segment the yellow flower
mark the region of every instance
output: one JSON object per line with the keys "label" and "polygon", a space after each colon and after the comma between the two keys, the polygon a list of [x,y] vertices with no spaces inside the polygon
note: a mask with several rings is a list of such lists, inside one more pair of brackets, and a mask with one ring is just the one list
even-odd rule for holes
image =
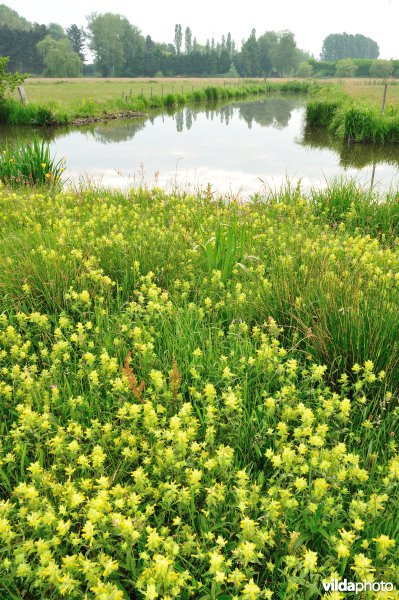
{"label": "yellow flower", "polygon": [[303,565],[305,569],[311,572],[317,570],[317,567],[318,555],[315,551],[307,550],[304,555],[303,561]]}
{"label": "yellow flower", "polygon": [[261,593],[261,589],[255,584],[253,578],[251,578],[249,582],[244,586],[243,591],[243,597],[247,600],[255,600],[259,597]]}
{"label": "yellow flower", "polygon": [[380,558],[381,557],[385,557],[388,553],[390,548],[394,547],[395,545],[395,540],[389,538],[387,535],[382,534],[377,538],[373,538],[373,542],[374,540],[376,542]]}
{"label": "yellow flower", "polygon": [[338,557],[339,558],[345,558],[349,556],[350,556],[350,550],[342,541],[337,544],[336,549]]}

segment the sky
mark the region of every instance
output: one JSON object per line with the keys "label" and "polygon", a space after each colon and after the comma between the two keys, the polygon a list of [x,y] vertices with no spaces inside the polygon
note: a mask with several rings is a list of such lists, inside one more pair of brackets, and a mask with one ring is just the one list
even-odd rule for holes
{"label": "sky", "polygon": [[265,0],[249,0],[235,5],[231,0],[201,0],[192,4],[186,0],[171,0],[134,2],[123,0],[62,0],[0,0],[28,20],[46,24],[56,22],[67,28],[72,22],[81,27],[86,26],[86,16],[93,12],[113,12],[127,17],[131,23],[138,27],[144,35],[150,34],[155,42],[173,42],[175,23],[180,23],[183,28],[190,26],[199,43],[205,43],[207,38],[214,36],[216,41],[229,31],[239,46],[243,38],[247,38],[254,26],[258,36],[265,31],[289,29],[295,33],[298,46],[318,57],[325,37],[331,33],[360,33],[374,39],[379,45],[381,58],[399,58],[399,37],[397,33],[397,25],[399,17],[399,0],[336,0],[327,3],[320,0],[279,0],[272,2]]}

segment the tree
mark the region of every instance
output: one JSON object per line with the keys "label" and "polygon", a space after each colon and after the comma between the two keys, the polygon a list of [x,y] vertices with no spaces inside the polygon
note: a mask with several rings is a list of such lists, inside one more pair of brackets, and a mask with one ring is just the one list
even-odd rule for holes
{"label": "tree", "polygon": [[308,62],[304,61],[299,64],[296,74],[299,77],[307,78],[313,76],[313,66]]}
{"label": "tree", "polygon": [[6,27],[0,27],[0,56],[9,56],[9,61],[8,68],[12,71],[18,70],[38,74],[42,73],[44,66],[42,58],[39,54],[36,47],[37,43],[43,39],[48,35],[48,28],[44,25],[34,24],[30,30],[19,30]]}
{"label": "tree", "polygon": [[255,77],[260,75],[260,65],[259,48],[255,29],[252,29],[250,36],[242,45],[241,51],[235,56],[234,61],[236,68],[241,77]]}
{"label": "tree", "polygon": [[278,42],[271,50],[271,58],[273,67],[280,75],[284,76],[293,72],[297,66],[298,60],[297,49],[294,34],[289,31],[283,31],[279,33]]}
{"label": "tree", "polygon": [[63,27],[56,23],[50,23],[48,26],[49,35],[55,39],[56,40],[60,40],[66,37]]}
{"label": "tree", "polygon": [[134,26],[123,16],[111,13],[100,14],[94,13],[88,17],[88,31],[89,47],[92,51],[94,55],[97,67],[103,76],[121,76],[125,75],[132,76],[138,73],[143,67],[142,63],[144,52],[145,42],[139,30]]}
{"label": "tree", "polygon": [[353,35],[351,34],[343,33],[341,34],[331,34],[324,39],[321,54],[321,60],[326,61],[333,61],[348,58],[363,58],[376,59],[379,55],[379,48],[377,43],[372,39],[360,34]]}
{"label": "tree", "polygon": [[180,24],[176,24],[175,27],[175,33],[174,40],[176,51],[178,55],[181,53],[182,42],[183,36],[182,31],[182,27]]}
{"label": "tree", "polygon": [[22,31],[28,31],[32,28],[32,24],[24,18],[19,15],[16,11],[3,4],[0,7],[0,19],[1,27],[7,26],[11,29]]}
{"label": "tree", "polygon": [[21,85],[28,75],[29,74],[22,74],[18,72],[11,73],[6,71],[6,66],[9,61],[9,57],[0,57],[0,103],[7,94],[13,92],[17,86]]}
{"label": "tree", "polygon": [[271,56],[272,52],[272,48],[276,46],[278,42],[278,33],[271,31],[263,33],[258,39],[260,70],[261,69],[260,75],[265,76],[269,76],[272,72],[273,68]]}
{"label": "tree", "polygon": [[85,34],[83,30],[79,28],[76,24],[72,24],[66,29],[67,36],[70,41],[72,45],[73,50],[78,54],[82,62],[86,61],[85,60],[84,47],[85,49]]}
{"label": "tree", "polygon": [[378,78],[387,78],[391,76],[394,71],[394,66],[392,62],[387,60],[373,60],[370,69],[370,76]]}
{"label": "tree", "polygon": [[43,58],[45,69],[44,74],[49,77],[77,77],[81,75],[82,69],[82,62],[78,54],[74,52],[71,43],[67,38],[56,40],[49,35],[37,44],[38,50]]}
{"label": "tree", "polygon": [[185,32],[185,52],[186,54],[190,54],[191,53],[193,48],[192,43],[192,32],[190,28],[191,27],[186,27]]}
{"label": "tree", "polygon": [[338,77],[355,77],[358,67],[352,59],[348,58],[337,61],[336,65],[336,69],[335,76]]}

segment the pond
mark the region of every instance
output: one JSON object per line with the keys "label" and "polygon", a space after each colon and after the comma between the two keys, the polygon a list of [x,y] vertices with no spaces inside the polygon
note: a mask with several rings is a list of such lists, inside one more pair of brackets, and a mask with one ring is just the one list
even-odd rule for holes
{"label": "pond", "polygon": [[[248,195],[267,189],[277,189],[289,179],[295,184],[300,180],[303,187],[324,186],[335,177],[354,178],[362,185],[383,191],[398,187],[399,146],[387,147],[343,143],[324,132],[305,127],[304,109],[305,99],[296,96],[272,97],[254,99],[208,107],[201,106],[185,107],[175,112],[155,114],[147,118],[101,122],[77,128],[54,128],[39,131],[50,141],[52,151],[59,158],[66,157],[68,181],[74,183],[81,181],[108,186],[157,185],[170,191],[176,186],[192,191],[210,183],[213,189],[235,195]],[[0,129],[0,141],[27,141],[33,134],[33,130],[4,128]]]}

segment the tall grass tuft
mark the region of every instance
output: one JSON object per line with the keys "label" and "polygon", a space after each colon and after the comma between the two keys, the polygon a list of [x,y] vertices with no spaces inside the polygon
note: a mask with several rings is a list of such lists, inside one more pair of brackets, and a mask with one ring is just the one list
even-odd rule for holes
{"label": "tall grass tuft", "polygon": [[47,125],[52,124],[56,121],[60,124],[65,124],[67,121],[67,117],[65,113],[60,111],[56,118],[50,107],[45,106],[33,103],[28,104],[24,104],[12,99],[2,99],[0,102],[0,123],[15,125]]}
{"label": "tall grass tuft", "polygon": [[399,108],[391,105],[382,115],[378,107],[361,101],[355,102],[347,96],[334,93],[331,99],[323,95],[312,99],[307,103],[306,112],[306,119],[307,125],[320,127],[324,127],[342,139],[359,142],[388,144],[393,143],[399,143]]}
{"label": "tall grass tuft", "polygon": [[30,186],[53,186],[61,184],[61,176],[64,170],[64,160],[55,161],[51,156],[49,146],[46,141],[35,136],[32,143],[18,148],[14,149],[7,145],[2,151],[0,157],[0,180],[9,187]]}
{"label": "tall grass tuft", "polygon": [[237,210],[233,209],[231,220],[227,223],[218,223],[215,233],[206,243],[200,246],[200,249],[206,266],[206,270],[210,273],[214,271],[220,271],[222,280],[225,281],[231,279],[234,268],[244,259],[246,234],[245,224],[240,224],[237,215]]}

